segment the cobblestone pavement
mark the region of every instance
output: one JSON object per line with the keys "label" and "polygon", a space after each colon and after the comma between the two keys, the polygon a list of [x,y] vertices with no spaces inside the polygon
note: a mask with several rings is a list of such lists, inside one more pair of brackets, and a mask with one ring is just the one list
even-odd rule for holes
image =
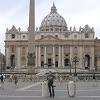
{"label": "cobblestone pavement", "polygon": [[15,86],[14,83],[13,83],[6,81],[3,86],[0,87],[0,100],[100,100],[100,83],[98,82],[76,82],[76,96],[74,97],[69,97],[68,95],[67,86],[67,82],[64,82],[60,84],[61,83],[57,82],[54,84],[56,84],[55,91],[55,96],[54,98],[46,97],[42,97],[42,89],[41,82],[39,82],[35,83],[31,81],[27,81],[25,82],[19,81],[18,86]]}

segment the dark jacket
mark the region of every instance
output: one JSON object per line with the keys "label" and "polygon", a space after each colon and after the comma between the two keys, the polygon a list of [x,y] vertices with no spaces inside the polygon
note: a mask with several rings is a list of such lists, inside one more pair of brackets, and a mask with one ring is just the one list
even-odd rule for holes
{"label": "dark jacket", "polygon": [[54,75],[50,74],[47,76],[48,83],[49,85],[53,85],[54,81],[56,78]]}

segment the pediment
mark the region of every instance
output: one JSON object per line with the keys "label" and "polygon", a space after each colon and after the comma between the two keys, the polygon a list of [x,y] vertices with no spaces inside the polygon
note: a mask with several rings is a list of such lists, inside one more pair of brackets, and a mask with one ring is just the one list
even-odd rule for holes
{"label": "pediment", "polygon": [[36,40],[39,41],[57,41],[61,40],[57,37],[51,36],[53,35],[47,35],[49,36],[41,37],[43,38]]}
{"label": "pediment", "polygon": [[14,34],[18,32],[15,26],[11,26],[13,27],[9,30],[9,34],[10,33]]}

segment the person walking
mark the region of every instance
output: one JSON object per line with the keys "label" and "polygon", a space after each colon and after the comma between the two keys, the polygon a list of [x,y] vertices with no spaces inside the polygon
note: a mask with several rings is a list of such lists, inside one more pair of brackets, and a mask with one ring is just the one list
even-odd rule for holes
{"label": "person walking", "polygon": [[14,82],[16,87],[17,87],[18,79],[17,75],[14,75]]}
{"label": "person walking", "polygon": [[13,80],[13,76],[15,75],[11,74],[9,78],[9,82],[12,82]]}
{"label": "person walking", "polygon": [[53,72],[49,71],[49,75],[47,77],[48,84],[49,94],[50,97],[54,97],[55,95],[54,89],[55,85],[54,87],[54,80],[57,78],[51,73]]}

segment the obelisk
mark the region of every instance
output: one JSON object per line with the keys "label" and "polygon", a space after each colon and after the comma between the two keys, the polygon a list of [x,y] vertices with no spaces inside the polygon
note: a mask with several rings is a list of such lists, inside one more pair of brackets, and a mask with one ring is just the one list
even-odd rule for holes
{"label": "obelisk", "polygon": [[28,58],[27,56],[28,60],[28,64],[27,62],[28,68],[28,69],[32,71],[33,74],[35,71],[35,67],[34,69],[35,65],[35,0],[30,0],[30,4],[29,8],[30,6],[29,11],[29,27],[28,40]]}

